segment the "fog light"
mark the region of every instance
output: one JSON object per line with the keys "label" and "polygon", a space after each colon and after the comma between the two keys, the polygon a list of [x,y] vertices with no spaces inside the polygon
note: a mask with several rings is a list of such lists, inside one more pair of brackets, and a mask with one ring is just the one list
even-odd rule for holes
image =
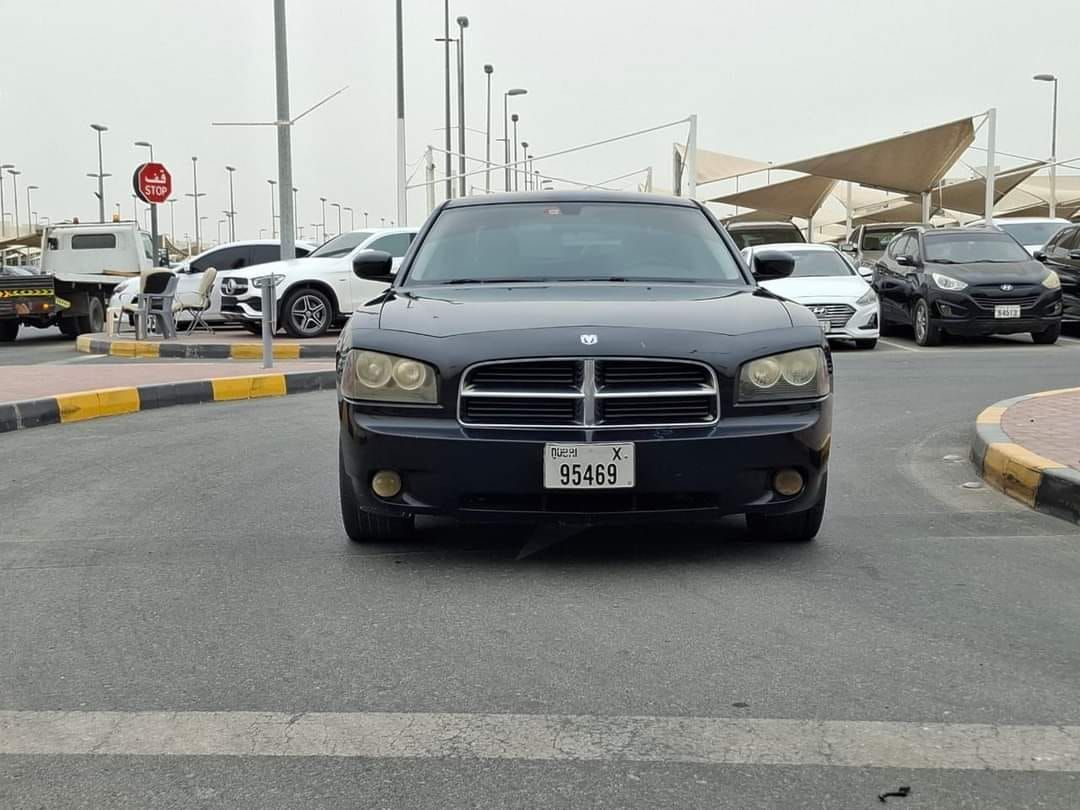
{"label": "fog light", "polygon": [[400,493],[402,486],[401,477],[397,472],[389,470],[382,470],[375,473],[372,479],[371,487],[373,492],[378,496],[384,498],[392,498]]}
{"label": "fog light", "polygon": [[796,469],[782,469],[775,473],[773,480],[773,488],[779,494],[785,496],[792,496],[797,494],[802,491],[804,484],[802,475]]}

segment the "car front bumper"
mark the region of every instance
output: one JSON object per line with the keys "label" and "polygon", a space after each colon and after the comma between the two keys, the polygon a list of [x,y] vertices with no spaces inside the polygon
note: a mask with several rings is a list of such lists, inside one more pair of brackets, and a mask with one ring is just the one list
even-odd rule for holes
{"label": "car front bumper", "polygon": [[844,340],[848,339],[861,340],[878,338],[880,333],[880,325],[879,304],[876,302],[856,308],[855,312],[842,327],[830,327],[825,333],[827,338],[831,340],[838,339]]}
{"label": "car front bumper", "polygon": [[221,315],[227,321],[233,321],[262,322],[262,303],[261,296],[256,289],[255,294],[250,293],[238,296],[221,295]]}
{"label": "car front bumper", "polygon": [[[599,430],[485,430],[463,428],[455,419],[376,415],[344,401],[340,405],[340,436],[344,467],[361,509],[387,515],[443,515],[469,520],[481,520],[597,524],[649,518],[672,519],[699,518],[749,512],[786,513],[808,509],[818,500],[827,466],[831,437],[831,398],[795,409],[726,418],[708,428]],[[546,442],[586,442],[634,442],[636,479],[632,490],[544,490],[542,482],[543,449]],[[802,493],[786,498],[771,489],[772,475],[780,468],[798,468],[806,483]],[[403,480],[403,492],[392,499],[379,498],[369,488],[373,476],[378,470],[395,470]]]}
{"label": "car front bumper", "polygon": [[[1044,290],[1037,293],[1037,299],[1031,304],[1004,295],[990,302],[984,301],[978,304],[966,291],[958,292],[935,291],[930,297],[931,315],[937,325],[950,334],[961,336],[983,336],[995,334],[1010,334],[1045,331],[1062,320],[1062,296],[1060,290]],[[995,318],[993,306],[998,305],[1021,305],[1020,318]]]}

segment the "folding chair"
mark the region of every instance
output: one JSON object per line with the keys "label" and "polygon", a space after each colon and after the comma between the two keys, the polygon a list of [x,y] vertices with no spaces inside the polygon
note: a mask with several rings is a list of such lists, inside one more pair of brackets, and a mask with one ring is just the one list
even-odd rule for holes
{"label": "folding chair", "polygon": [[173,304],[173,314],[175,320],[177,315],[187,315],[190,319],[190,323],[185,331],[186,336],[192,334],[200,326],[210,334],[214,334],[213,330],[205,320],[204,315],[211,306],[211,293],[217,273],[216,267],[209,267],[203,273],[196,291],[180,293]]}

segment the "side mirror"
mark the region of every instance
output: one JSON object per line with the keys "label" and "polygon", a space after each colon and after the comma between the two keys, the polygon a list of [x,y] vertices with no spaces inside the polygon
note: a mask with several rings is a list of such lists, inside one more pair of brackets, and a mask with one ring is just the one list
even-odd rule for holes
{"label": "side mirror", "polygon": [[857,269],[858,274],[865,279],[869,279],[873,277],[874,273],[873,267],[866,265],[859,265]]}
{"label": "side mirror", "polygon": [[840,251],[844,253],[853,255],[857,253],[857,248],[855,244],[848,242],[844,242],[839,245]]}
{"label": "side mirror", "polygon": [[911,255],[904,254],[897,257],[896,261],[898,265],[906,267],[916,267],[918,263],[915,257]]}
{"label": "side mirror", "polygon": [[1080,260],[1080,250],[1071,250],[1069,253],[1069,258],[1072,260]]}
{"label": "side mirror", "polygon": [[1040,262],[1044,262],[1047,260],[1047,256],[1045,252],[1041,249],[1037,249],[1033,254],[1033,258]]}
{"label": "side mirror", "polygon": [[363,250],[353,259],[353,272],[359,278],[367,280],[391,282],[393,278],[393,257],[387,252],[375,250]]}
{"label": "side mirror", "polygon": [[758,280],[771,280],[785,278],[791,275],[795,266],[795,259],[791,254],[777,250],[761,250],[754,253],[752,270],[754,277]]}

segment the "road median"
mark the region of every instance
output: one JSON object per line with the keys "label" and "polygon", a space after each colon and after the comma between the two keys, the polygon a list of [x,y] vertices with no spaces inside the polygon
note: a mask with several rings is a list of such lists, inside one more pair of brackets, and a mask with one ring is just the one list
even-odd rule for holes
{"label": "road median", "polygon": [[[262,343],[231,333],[220,335],[185,337],[167,340],[152,339],[138,340],[130,337],[95,334],[78,336],[75,348],[82,353],[100,354],[127,358],[237,360],[255,360],[263,358]],[[273,357],[277,360],[296,360],[329,359],[335,356],[336,342],[332,337],[320,340],[300,341],[274,340],[272,346]]]}
{"label": "road median", "polygon": [[977,418],[972,446],[972,459],[986,483],[1030,507],[1080,524],[1080,387],[1041,392],[1000,401],[982,411]]}

